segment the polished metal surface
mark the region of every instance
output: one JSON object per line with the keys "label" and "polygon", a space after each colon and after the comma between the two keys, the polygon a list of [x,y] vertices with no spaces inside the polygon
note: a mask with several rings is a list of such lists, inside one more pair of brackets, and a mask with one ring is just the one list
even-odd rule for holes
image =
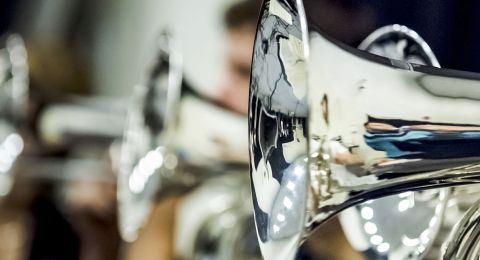
{"label": "polished metal surface", "polygon": [[[437,190],[409,192],[370,201],[347,209],[340,214],[340,221],[347,237],[354,248],[364,253],[366,259],[423,259],[431,247],[440,229],[449,194],[449,190],[445,188]],[[359,49],[385,57],[426,65],[439,67],[438,61],[426,42],[416,33],[405,26],[397,25],[390,25],[378,29],[371,34],[360,44]]]}
{"label": "polished metal surface", "polygon": [[251,81],[249,118],[249,135],[253,205],[258,237],[263,256],[267,259],[293,259],[299,243],[303,238],[299,230],[303,230],[305,225],[309,177],[307,166],[307,119],[308,115],[307,92],[307,78],[306,63],[308,52],[306,42],[306,22],[301,20],[302,15],[294,2],[280,1],[264,1],[254,47]]}
{"label": "polished metal surface", "polygon": [[136,239],[138,230],[146,220],[151,210],[152,204],[161,185],[162,177],[172,175],[174,170],[177,166],[178,160],[176,154],[172,151],[171,142],[175,128],[177,112],[180,99],[180,92],[182,76],[181,57],[171,36],[167,33],[162,33],[157,40],[157,48],[155,59],[146,80],[146,84],[137,86],[130,103],[122,147],[118,180],[119,220],[119,227],[123,240],[132,241]]}
{"label": "polished metal surface", "polygon": [[0,51],[0,197],[7,195],[9,192],[13,183],[12,168],[20,154],[22,153],[24,146],[24,142],[19,132],[19,129],[27,111],[28,89],[29,82],[28,77],[27,52],[22,38],[18,35],[13,34],[7,37],[3,47]]}
{"label": "polished metal surface", "polygon": [[381,57],[338,44],[326,38],[319,32],[307,27],[302,1],[272,0],[264,2],[255,42],[252,69],[249,119],[249,133],[253,202],[257,231],[263,255],[267,259],[294,259],[299,244],[318,226],[345,209],[370,200],[411,191],[477,183],[480,176],[480,167],[477,162],[479,156],[480,118],[474,111],[479,109],[480,78],[477,74],[437,68]]}
{"label": "polished metal surface", "polygon": [[480,221],[480,201],[476,201],[464,215],[460,221],[455,225],[448,239],[445,241],[441,259],[447,260],[472,260],[480,258],[480,248],[479,241],[480,231],[479,227]]}
{"label": "polished metal surface", "polygon": [[[249,198],[250,192],[247,171],[238,172],[226,171],[226,174],[218,178],[212,179],[204,183],[199,189],[204,191],[200,196],[194,196],[197,194],[192,194],[198,201],[198,197],[207,197],[209,201],[200,201],[204,206],[206,212],[199,227],[194,229],[198,231],[194,235],[194,245],[191,254],[188,255],[184,252],[185,259],[207,260],[221,260],[225,259],[236,260],[247,260],[262,259],[256,237],[255,228],[251,205]],[[195,210],[197,217],[203,214],[197,210]]]}

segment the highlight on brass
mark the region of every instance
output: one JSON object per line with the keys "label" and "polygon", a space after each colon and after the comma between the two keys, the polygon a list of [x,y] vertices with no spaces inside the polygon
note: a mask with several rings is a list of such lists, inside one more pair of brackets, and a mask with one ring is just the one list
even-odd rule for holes
{"label": "highlight on brass", "polygon": [[405,260],[476,260],[480,257],[478,240],[480,131],[479,101],[480,77],[480,5],[474,1],[334,0],[136,0],[80,0],[58,1],[34,0],[5,0],[0,2],[0,260],[294,260]]}

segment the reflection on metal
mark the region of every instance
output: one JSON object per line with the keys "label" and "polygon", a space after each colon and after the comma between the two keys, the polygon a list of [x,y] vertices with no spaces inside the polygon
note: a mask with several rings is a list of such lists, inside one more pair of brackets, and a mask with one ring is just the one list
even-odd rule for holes
{"label": "reflection on metal", "polygon": [[461,220],[457,223],[450,234],[449,238],[444,242],[441,259],[448,260],[470,260],[479,259],[480,255],[480,246],[479,242],[480,230],[480,201],[477,201],[465,214]]}
{"label": "reflection on metal", "polygon": [[[252,69],[249,120],[252,190],[256,225],[262,253],[266,259],[294,259],[299,244],[318,226],[345,209],[375,199],[406,192],[475,183],[480,179],[480,116],[472,111],[480,110],[480,76],[476,74],[436,68],[378,56],[344,46],[340,47],[311,28],[308,32],[302,1],[266,0],[262,9],[255,42]],[[371,223],[365,227],[371,233],[378,228]],[[378,251],[388,251],[390,246],[384,245]],[[412,245],[414,241],[410,237],[404,241]],[[401,209],[408,207],[405,202]]]}
{"label": "reflection on metal", "polygon": [[18,157],[22,152],[24,147],[24,143],[23,139],[18,132],[21,123],[24,118],[27,111],[28,89],[29,82],[28,75],[27,52],[22,38],[17,35],[11,35],[6,38],[5,47],[0,50],[0,197],[7,195],[9,192],[13,183],[12,168]]}
{"label": "reflection on metal", "polygon": [[153,65],[147,77],[146,84],[137,86],[129,108],[121,154],[120,171],[118,178],[119,222],[120,232],[124,240],[129,241],[135,240],[139,229],[147,218],[156,195],[162,183],[162,179],[172,174],[177,165],[178,160],[171,147],[171,142],[176,123],[176,118],[180,97],[180,90],[182,77],[181,64],[181,58],[171,37],[168,33],[162,33],[157,40],[157,51]]}
{"label": "reflection on metal", "polygon": [[[28,115],[29,97],[29,77],[27,57],[27,51],[20,35],[11,35],[6,38],[5,47],[0,50],[0,197],[8,195],[15,180],[13,172],[17,172],[29,178],[36,179],[43,179],[54,182],[61,181],[70,177],[62,175],[59,171],[64,170],[63,174],[70,174],[70,171],[75,172],[76,165],[83,166],[78,161],[69,159],[61,160],[53,160],[49,158],[34,156],[24,148],[24,136],[26,132],[30,133],[33,129],[27,129],[26,120]],[[60,138],[66,135],[75,138],[88,136],[98,140],[103,137],[112,140],[112,134],[115,138],[121,134],[115,131],[115,122],[124,120],[109,109],[101,109],[93,108],[95,99],[89,99],[88,106],[84,100],[74,100],[73,104],[50,105],[36,118],[39,128],[38,136],[42,137],[53,132],[57,133]],[[107,127],[96,125],[90,128],[84,126],[84,119],[91,119],[92,115],[107,114],[110,123]],[[49,130],[41,129],[46,120],[52,123],[52,119],[60,124],[50,124]],[[64,145],[61,141],[51,143],[43,139],[45,145]],[[47,173],[41,169],[47,169],[52,172]],[[29,146],[31,150],[35,144],[31,143]]]}
{"label": "reflection on metal", "polygon": [[[208,201],[200,201],[206,213],[202,213],[196,210],[197,216],[205,214],[199,227],[194,229],[199,231],[193,235],[194,239],[194,245],[191,254],[183,252],[182,256],[186,259],[205,260],[205,259],[218,260],[226,259],[237,260],[251,260],[262,259],[257,242],[251,204],[248,199],[250,192],[248,184],[248,176],[246,171],[242,170],[241,172],[237,172],[227,171],[224,176],[206,182],[198,189],[203,191],[202,196],[208,198]],[[191,214],[191,211],[187,209],[185,214]],[[181,247],[184,252],[188,247]]]}
{"label": "reflection on metal", "polygon": [[[342,226],[351,244],[358,250],[366,252],[365,257],[369,259],[422,259],[429,250],[439,232],[449,193],[447,188],[437,190],[413,192],[408,192],[371,201],[345,210],[340,216]],[[416,33],[404,26],[398,25],[392,25],[383,27],[375,31],[361,43],[359,48],[374,54],[394,59],[407,61],[413,63],[439,67],[438,61],[426,42]],[[348,152],[345,150],[337,152]]]}

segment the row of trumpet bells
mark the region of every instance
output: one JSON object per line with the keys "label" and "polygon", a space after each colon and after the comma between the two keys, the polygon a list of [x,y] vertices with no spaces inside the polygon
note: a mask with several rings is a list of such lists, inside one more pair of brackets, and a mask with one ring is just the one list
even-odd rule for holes
{"label": "row of trumpet bells", "polygon": [[[199,225],[197,234],[189,234],[194,240],[187,247],[191,251],[179,253],[189,258],[202,259],[207,255],[218,259],[235,257],[243,259],[246,254],[259,256],[258,250],[239,246],[239,242],[246,233],[253,235],[253,217],[250,209],[244,199],[246,193],[248,197],[248,167],[246,163],[231,161],[211,160],[206,164],[195,159],[177,143],[180,120],[180,115],[191,108],[182,104],[186,101],[200,103],[208,108],[229,114],[211,100],[195,91],[183,81],[182,58],[174,38],[169,33],[163,32],[156,38],[154,58],[142,84],[135,86],[125,117],[118,111],[103,110],[92,107],[95,100],[84,99],[80,102],[49,105],[37,119],[63,123],[55,125],[58,129],[47,128],[40,136],[61,136],[50,140],[55,145],[59,145],[63,142],[62,135],[90,136],[97,140],[102,136],[120,148],[120,155],[113,154],[114,169],[118,173],[117,178],[119,229],[121,237],[128,242],[136,241],[140,231],[150,217],[154,205],[171,196],[177,196],[188,193],[203,183],[208,187],[208,200],[228,196],[233,198],[227,201],[218,200],[222,204],[215,207],[224,209],[220,213],[216,211],[203,213],[206,217]],[[1,197],[10,196],[10,188],[19,176],[56,182],[62,182],[68,177],[62,172],[73,167],[85,170],[94,168],[109,171],[102,161],[80,160],[69,159],[55,160],[36,156],[23,148],[24,140],[23,133],[30,131],[24,121],[28,116],[29,93],[27,51],[20,36],[14,35],[8,38],[6,48],[2,49],[2,79],[0,87],[0,99],[1,147],[0,152],[9,152],[13,154],[1,155],[0,164],[8,159],[9,165],[0,169],[0,179]],[[87,119],[96,118],[109,122],[108,126],[100,123],[88,128],[69,125],[68,121],[61,118],[78,118],[79,109]],[[234,218],[237,232],[233,234],[230,229],[219,230],[214,224],[218,218]],[[66,107],[71,108],[77,113],[68,114]],[[227,188],[233,182],[236,189]],[[239,188],[242,187],[240,194],[233,192]],[[85,178],[99,178],[93,175]],[[219,190],[215,194],[209,190]],[[216,245],[212,251],[212,243]],[[200,201],[204,204],[209,201]]]}
{"label": "row of trumpet bells", "polygon": [[[437,240],[445,240],[441,259],[478,259],[476,235],[479,206],[476,202],[457,224],[448,238],[441,238],[439,234],[457,186],[477,183],[480,175],[477,160],[479,156],[480,118],[473,112],[478,106],[478,74],[442,69],[426,42],[412,30],[400,25],[385,26],[373,33],[356,49],[345,46],[325,36],[315,28],[315,17],[304,8],[301,0],[265,0],[260,15],[253,55],[251,82],[249,121],[250,164],[253,211],[243,203],[244,193],[234,195],[221,212],[212,212],[199,229],[189,257],[200,259],[214,255],[219,259],[239,257],[245,259],[259,257],[255,244],[240,244],[256,232],[263,256],[267,259],[294,259],[299,247],[315,229],[337,215],[352,245],[371,259],[419,259],[429,257],[429,250]],[[182,100],[193,97],[212,103],[188,87],[183,79],[181,55],[177,49],[178,45],[169,33],[157,38],[157,51],[144,83],[136,87],[128,108],[125,127],[109,134],[114,139],[121,139],[121,153],[118,159],[119,232],[126,241],[134,241],[156,202],[172,195],[183,194],[202,184],[209,187],[230,185],[231,181],[217,181],[227,173],[235,172],[234,183],[246,188],[250,182],[243,177],[248,168],[247,164],[218,161],[203,164],[179,153],[177,133]],[[1,151],[12,153],[0,158],[0,195],[6,195],[14,178],[10,169],[19,156],[23,156],[22,122],[28,101],[28,69],[25,49],[19,36],[8,38],[2,61],[3,77],[0,87]],[[226,219],[231,221],[223,229],[215,224]],[[257,226],[253,230],[252,215]],[[11,163],[7,169],[5,158]]]}

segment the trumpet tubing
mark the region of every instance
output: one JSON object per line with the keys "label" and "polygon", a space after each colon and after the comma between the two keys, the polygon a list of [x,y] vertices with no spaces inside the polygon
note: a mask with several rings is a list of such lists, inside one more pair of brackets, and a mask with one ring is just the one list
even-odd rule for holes
{"label": "trumpet tubing", "polygon": [[480,109],[478,94],[480,83],[478,74],[437,68],[377,56],[339,44],[325,37],[308,24],[302,1],[266,0],[262,8],[254,48],[251,81],[249,122],[249,136],[253,201],[258,235],[264,257],[268,259],[292,259],[300,243],[318,226],[345,209],[370,200],[405,192],[477,183],[480,179],[480,166],[477,162],[479,155],[480,115],[471,112]]}

